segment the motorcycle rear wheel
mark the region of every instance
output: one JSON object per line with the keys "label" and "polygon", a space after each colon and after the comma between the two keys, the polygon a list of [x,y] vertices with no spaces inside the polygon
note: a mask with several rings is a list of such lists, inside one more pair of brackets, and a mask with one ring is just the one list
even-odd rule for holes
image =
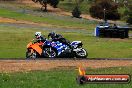
{"label": "motorcycle rear wheel", "polygon": [[57,53],[56,52],[53,48],[49,47],[45,47],[47,48],[44,48],[44,52],[42,53],[44,53],[44,57],[49,58],[53,58],[57,57]]}

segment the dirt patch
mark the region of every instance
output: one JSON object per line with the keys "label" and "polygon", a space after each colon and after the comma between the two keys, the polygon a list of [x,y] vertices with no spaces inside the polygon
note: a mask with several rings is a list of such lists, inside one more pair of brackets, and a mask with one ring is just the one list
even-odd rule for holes
{"label": "dirt patch", "polygon": [[42,27],[55,28],[59,28],[70,29],[83,30],[85,29],[77,27],[64,26],[52,24],[45,23],[43,22],[44,23],[39,22],[39,23],[29,21],[19,20],[9,18],[1,17],[0,18],[0,23],[9,23],[20,24],[24,24],[38,26]]}
{"label": "dirt patch", "polygon": [[21,20],[17,20],[8,18],[0,17],[0,23],[12,23],[25,24],[35,25],[42,26],[51,27],[55,25],[52,25],[44,23],[38,23],[27,21]]}
{"label": "dirt patch", "polygon": [[[37,23],[29,21],[19,20],[12,19],[8,18],[0,17],[0,23],[9,23],[22,24],[26,24],[29,25],[27,24],[32,25],[36,26],[34,25],[39,26],[52,27],[56,27],[58,26],[50,24],[42,23]],[[58,28],[59,28],[60,27],[58,27]]]}
{"label": "dirt patch", "polygon": [[56,68],[74,67],[76,68],[80,66],[94,68],[104,68],[111,67],[126,66],[132,66],[132,59],[131,61],[129,60],[130,61],[124,60],[0,60],[0,72],[21,72],[25,71],[38,70],[48,70]]}

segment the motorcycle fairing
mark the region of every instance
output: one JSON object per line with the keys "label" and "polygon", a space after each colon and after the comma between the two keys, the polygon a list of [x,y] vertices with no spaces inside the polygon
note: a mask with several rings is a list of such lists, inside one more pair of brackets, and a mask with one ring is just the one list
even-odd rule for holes
{"label": "motorcycle fairing", "polygon": [[77,48],[79,44],[82,45],[82,42],[80,41],[74,41],[70,44],[73,46],[75,47],[73,48]]}
{"label": "motorcycle fairing", "polygon": [[62,54],[60,53],[62,53],[67,49],[67,45],[61,43],[57,41],[58,42],[47,42],[47,45],[52,47],[56,49],[58,54],[58,56]]}
{"label": "motorcycle fairing", "polygon": [[41,55],[42,54],[42,50],[38,44],[36,43],[30,46],[30,47],[34,49],[36,51]]}

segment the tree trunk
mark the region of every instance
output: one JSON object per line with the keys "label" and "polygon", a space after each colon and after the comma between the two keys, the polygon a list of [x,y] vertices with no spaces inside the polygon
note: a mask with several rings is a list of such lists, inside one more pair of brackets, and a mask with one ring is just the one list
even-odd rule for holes
{"label": "tree trunk", "polygon": [[47,3],[43,3],[42,7],[41,8],[42,11],[47,12]]}

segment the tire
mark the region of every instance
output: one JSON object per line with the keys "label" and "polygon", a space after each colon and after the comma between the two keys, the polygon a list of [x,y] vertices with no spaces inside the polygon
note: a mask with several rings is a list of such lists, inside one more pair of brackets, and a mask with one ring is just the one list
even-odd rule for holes
{"label": "tire", "polygon": [[44,57],[49,58],[56,58],[57,56],[56,50],[50,47],[45,47],[43,51]]}
{"label": "tire", "polygon": [[75,52],[76,54],[76,58],[86,58],[88,55],[87,51],[83,48]]}
{"label": "tire", "polygon": [[26,55],[26,59],[30,58],[29,57],[29,52],[27,50]]}
{"label": "tire", "polygon": [[29,51],[27,51],[26,54],[26,59],[36,59],[37,57],[37,52],[32,53]]}

